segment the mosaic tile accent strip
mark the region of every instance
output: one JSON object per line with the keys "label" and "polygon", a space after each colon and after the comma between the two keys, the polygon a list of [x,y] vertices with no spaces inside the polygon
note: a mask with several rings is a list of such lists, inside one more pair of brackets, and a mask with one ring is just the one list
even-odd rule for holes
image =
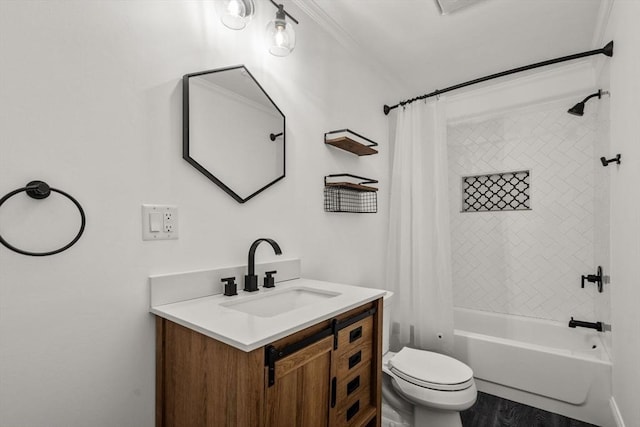
{"label": "mosaic tile accent strip", "polygon": [[462,212],[471,212],[502,211],[521,210],[530,210],[530,197],[529,193],[530,185],[530,176],[529,171],[511,172],[486,175],[467,176],[462,178]]}

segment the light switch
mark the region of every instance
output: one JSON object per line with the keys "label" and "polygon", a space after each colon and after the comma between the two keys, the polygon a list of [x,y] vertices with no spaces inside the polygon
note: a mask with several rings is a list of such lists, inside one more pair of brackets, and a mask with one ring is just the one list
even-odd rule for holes
{"label": "light switch", "polygon": [[149,231],[152,232],[159,232],[162,230],[163,224],[163,214],[160,212],[150,212],[149,215]]}

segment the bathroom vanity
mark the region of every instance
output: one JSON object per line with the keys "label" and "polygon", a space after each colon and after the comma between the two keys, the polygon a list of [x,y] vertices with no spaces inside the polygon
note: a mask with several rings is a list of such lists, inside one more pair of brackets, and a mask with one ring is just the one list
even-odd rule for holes
{"label": "bathroom vanity", "polygon": [[220,294],[155,306],[150,309],[156,316],[156,423],[156,427],[225,426],[250,427],[381,426],[381,399],[382,295],[384,291],[325,282],[297,279],[280,283],[273,289],[228,298]]}

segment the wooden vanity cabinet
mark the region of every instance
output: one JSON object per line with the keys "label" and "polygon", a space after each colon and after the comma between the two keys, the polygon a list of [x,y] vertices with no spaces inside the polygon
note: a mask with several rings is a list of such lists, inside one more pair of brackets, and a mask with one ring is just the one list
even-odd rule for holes
{"label": "wooden vanity cabinet", "polygon": [[381,425],[382,298],[322,322],[250,352],[245,352],[162,318],[157,317],[156,384],[156,427],[372,427]]}

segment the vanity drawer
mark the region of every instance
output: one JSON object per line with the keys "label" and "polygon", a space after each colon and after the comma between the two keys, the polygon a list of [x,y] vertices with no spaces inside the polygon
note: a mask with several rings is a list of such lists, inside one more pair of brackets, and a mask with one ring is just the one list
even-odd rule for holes
{"label": "vanity drawer", "polygon": [[362,345],[356,347],[352,347],[340,353],[337,358],[337,377],[342,378],[349,376],[354,372],[358,370],[363,366],[371,362],[372,354],[372,349],[370,344],[363,343]]}
{"label": "vanity drawer", "polygon": [[338,339],[337,352],[349,352],[349,349],[360,346],[364,344],[371,346],[373,338],[373,316],[367,316],[367,317],[357,322],[342,329],[338,333]]}
{"label": "vanity drawer", "polygon": [[345,400],[340,402],[337,411],[337,426],[360,426],[363,418],[367,418],[370,417],[371,409],[375,408],[371,403],[371,390],[368,385],[361,389]]}
{"label": "vanity drawer", "polygon": [[337,383],[337,388],[336,392],[337,402],[347,402],[364,389],[370,389],[371,383],[371,362],[367,362],[342,379]]}

